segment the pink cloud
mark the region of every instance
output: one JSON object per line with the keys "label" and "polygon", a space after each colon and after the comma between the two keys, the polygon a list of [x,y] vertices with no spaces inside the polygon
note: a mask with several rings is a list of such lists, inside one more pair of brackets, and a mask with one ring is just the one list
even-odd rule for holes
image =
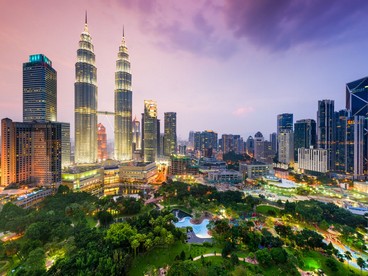
{"label": "pink cloud", "polygon": [[245,116],[245,115],[250,113],[254,111],[254,108],[250,106],[248,107],[240,107],[236,109],[231,113],[235,116],[241,117],[239,116]]}

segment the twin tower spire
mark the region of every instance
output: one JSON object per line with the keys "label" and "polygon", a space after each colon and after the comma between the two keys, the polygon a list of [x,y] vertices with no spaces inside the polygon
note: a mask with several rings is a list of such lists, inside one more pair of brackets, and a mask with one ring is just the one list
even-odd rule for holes
{"label": "twin tower spire", "polygon": [[[75,65],[75,69],[76,75],[74,87],[75,95],[75,163],[93,163],[97,162],[97,119],[98,114],[97,101],[98,97],[97,74],[97,69],[95,65],[95,60],[94,47],[92,43],[92,38],[89,34],[87,16],[86,11],[84,31],[80,34],[79,48],[77,51],[77,61]],[[114,99],[114,158],[119,161],[126,161],[132,159],[132,88],[131,86],[132,80],[128,50],[126,46],[124,28],[123,26],[123,37],[119,49],[118,56],[116,62]]]}

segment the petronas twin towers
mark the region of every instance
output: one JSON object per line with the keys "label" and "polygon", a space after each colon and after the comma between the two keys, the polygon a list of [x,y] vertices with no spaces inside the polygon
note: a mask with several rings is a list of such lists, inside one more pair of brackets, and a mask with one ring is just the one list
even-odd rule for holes
{"label": "petronas twin towers", "polygon": [[[86,15],[84,30],[80,35],[79,48],[77,51],[77,61],[75,65],[76,72],[75,87],[75,163],[93,163],[97,162],[97,117],[98,113],[97,104],[98,95],[97,78],[97,69],[95,65],[95,59],[94,48],[91,37],[88,30],[87,19]],[[115,143],[114,154],[116,160],[123,161],[132,159],[132,92],[131,84],[132,80],[129,57],[123,32],[123,37],[119,48],[118,57],[116,62],[115,83],[115,108],[114,112],[115,122],[114,133]]]}

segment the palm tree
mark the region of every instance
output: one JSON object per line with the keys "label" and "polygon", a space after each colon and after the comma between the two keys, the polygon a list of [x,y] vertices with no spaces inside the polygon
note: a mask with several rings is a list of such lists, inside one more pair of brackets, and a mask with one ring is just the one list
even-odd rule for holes
{"label": "palm tree", "polygon": [[349,261],[352,260],[352,256],[351,252],[347,250],[346,252],[345,250],[344,256],[348,263],[348,268],[349,266]]}
{"label": "palm tree", "polygon": [[360,257],[358,258],[357,259],[357,265],[360,267],[361,273],[362,276],[362,269],[365,268],[366,264],[366,262]]}

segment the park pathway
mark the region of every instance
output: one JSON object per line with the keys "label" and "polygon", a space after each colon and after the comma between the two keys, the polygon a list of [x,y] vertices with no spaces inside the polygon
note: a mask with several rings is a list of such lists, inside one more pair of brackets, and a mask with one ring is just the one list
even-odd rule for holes
{"label": "park pathway", "polygon": [[[219,253],[209,253],[207,254],[206,254],[193,258],[193,261],[199,260],[203,255],[204,258],[208,257],[211,257],[216,256],[221,257],[223,256]],[[249,258],[239,257],[238,256],[239,261],[242,261],[253,264],[257,264],[259,263],[255,260]],[[227,256],[230,257],[230,256],[231,255]]]}

